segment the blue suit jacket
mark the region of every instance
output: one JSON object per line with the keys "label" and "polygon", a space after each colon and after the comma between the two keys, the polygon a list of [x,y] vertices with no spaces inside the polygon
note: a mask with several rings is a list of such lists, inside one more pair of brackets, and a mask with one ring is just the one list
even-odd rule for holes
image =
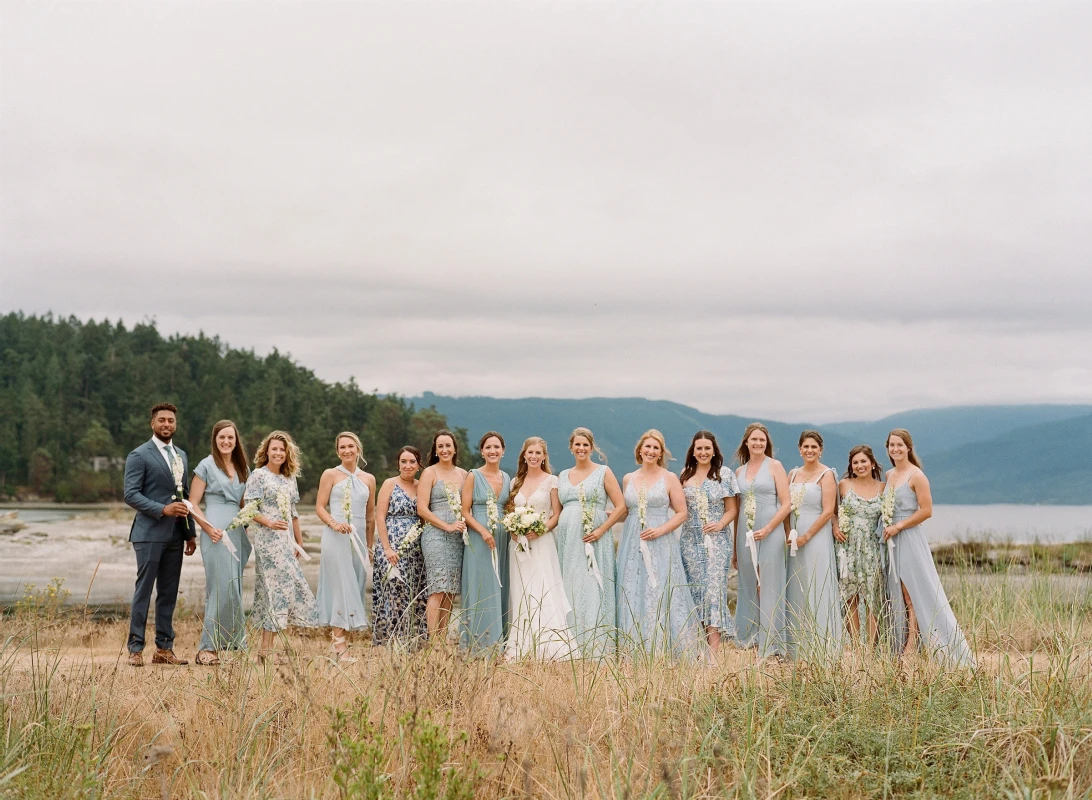
{"label": "blue suit jacket", "polygon": [[[124,483],[124,498],[126,503],[137,511],[130,533],[130,542],[169,542],[176,538],[187,540],[196,537],[195,527],[191,517],[172,517],[163,515],[163,508],[171,502],[176,490],[174,479],[165,459],[155,444],[149,440],[130,452],[126,460]],[[189,473],[188,459],[184,451],[175,446],[176,451],[182,460],[184,469],[182,480],[184,498],[189,496]]]}

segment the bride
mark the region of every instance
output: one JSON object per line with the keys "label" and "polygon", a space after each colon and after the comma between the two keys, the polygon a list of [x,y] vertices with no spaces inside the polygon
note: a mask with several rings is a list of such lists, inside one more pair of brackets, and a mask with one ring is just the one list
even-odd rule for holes
{"label": "bride", "polygon": [[521,552],[513,547],[510,551],[510,607],[511,620],[505,655],[507,659],[535,658],[543,660],[556,660],[569,658],[575,653],[570,625],[571,608],[565,593],[553,531],[561,514],[557,477],[551,474],[546,443],[542,438],[532,437],[524,441],[518,460],[516,476],[512,482],[507,511],[519,506],[529,506],[545,514],[547,532],[540,536],[529,536],[529,552]]}

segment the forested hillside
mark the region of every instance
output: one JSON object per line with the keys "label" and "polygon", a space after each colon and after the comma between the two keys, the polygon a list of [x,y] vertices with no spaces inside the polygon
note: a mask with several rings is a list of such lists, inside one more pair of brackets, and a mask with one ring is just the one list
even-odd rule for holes
{"label": "forested hillside", "polygon": [[[161,335],[153,323],[138,324],[129,329],[122,324],[10,313],[0,318],[0,496],[36,496],[79,501],[120,498],[122,459],[134,447],[150,437],[148,409],[157,401],[173,402],[180,410],[176,440],[190,455],[192,466],[208,452],[211,426],[224,417],[237,422],[251,456],[262,436],[277,427],[293,434],[301,448],[305,465],[300,489],[314,487],[323,469],[337,463],[332,439],[340,430],[355,430],[363,440],[370,470],[380,478],[393,474],[393,453],[406,443],[426,449],[434,431],[448,423],[436,409],[418,409],[401,398],[363,393],[355,382],[328,384],[277,351],[262,358],[249,351],[230,348],[217,338]],[[470,453],[462,431],[462,452]]]}

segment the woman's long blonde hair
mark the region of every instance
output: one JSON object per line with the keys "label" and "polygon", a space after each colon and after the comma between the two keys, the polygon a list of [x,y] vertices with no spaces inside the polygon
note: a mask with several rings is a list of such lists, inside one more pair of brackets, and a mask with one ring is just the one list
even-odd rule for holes
{"label": "woman's long blonde hair", "polygon": [[300,451],[290,434],[279,430],[274,430],[265,437],[259,446],[255,455],[255,468],[265,467],[268,463],[268,448],[271,441],[277,440],[285,444],[286,458],[280,474],[286,477],[298,477],[301,473],[301,460]]}
{"label": "woman's long blonde hair", "polygon": [[661,455],[657,462],[658,466],[665,467],[667,462],[673,460],[672,456],[666,445],[665,439],[662,433],[656,429],[648,429],[638,440],[634,450],[635,458],[635,463],[640,467],[643,463],[641,456],[641,448],[646,440],[650,438],[658,442],[661,448]]}
{"label": "woman's long blonde hair", "polygon": [[547,474],[553,474],[549,461],[547,442],[540,437],[533,436],[526,439],[521,448],[518,458],[516,475],[511,483],[509,497],[505,507],[506,512],[515,508],[515,498],[524,482],[528,471],[528,467],[525,457],[525,453],[529,446],[536,444],[540,445],[543,451],[544,458],[540,468]]}
{"label": "woman's long blonde hair", "polygon": [[343,431],[335,436],[335,455],[337,454],[337,450],[339,443],[342,438],[348,438],[356,445],[358,452],[356,462],[358,467],[367,467],[367,462],[363,456],[363,446],[361,441],[356,433],[349,431]]}

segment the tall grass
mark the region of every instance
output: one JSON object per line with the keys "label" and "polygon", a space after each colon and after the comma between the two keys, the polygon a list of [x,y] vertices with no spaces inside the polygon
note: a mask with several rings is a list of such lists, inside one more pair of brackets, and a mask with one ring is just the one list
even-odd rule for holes
{"label": "tall grass", "polygon": [[[361,644],[352,651],[363,660],[343,667],[331,664],[317,635],[292,635],[284,641],[296,654],[285,667],[257,666],[241,654],[218,669],[127,667],[124,663],[125,624],[21,613],[0,621],[0,689],[3,699],[0,763],[0,794],[19,798],[156,797],[245,798],[432,797],[679,798],[861,797],[1086,797],[1092,794],[1092,602],[1088,578],[1043,573],[984,575],[962,571],[944,576],[955,609],[978,653],[977,672],[947,671],[925,660],[899,663],[866,651],[847,651],[836,664],[755,664],[751,652],[731,651],[714,667],[644,657],[594,663],[512,664],[463,659],[448,649],[403,654]],[[179,643],[195,643],[201,622],[193,618],[180,623]]]}

